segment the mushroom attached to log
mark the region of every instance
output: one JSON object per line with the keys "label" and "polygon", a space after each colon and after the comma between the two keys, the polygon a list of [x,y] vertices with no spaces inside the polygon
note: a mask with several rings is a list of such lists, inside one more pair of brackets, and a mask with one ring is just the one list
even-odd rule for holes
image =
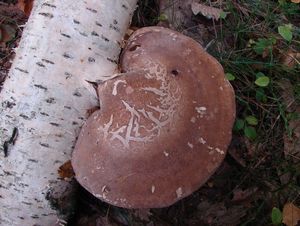
{"label": "mushroom attached to log", "polygon": [[122,73],[113,79],[104,82],[98,86],[98,94],[101,101],[100,110],[93,113],[83,127],[73,153],[72,162],[77,179],[82,186],[99,199],[114,205],[127,208],[158,208],[168,206],[189,195],[203,185],[216,170],[223,160],[229,143],[231,139],[231,131],[235,116],[235,106],[234,93],[230,84],[226,79],[221,65],[192,39],[172,30],[160,27],[147,27],[138,30],[129,39],[120,60]]}

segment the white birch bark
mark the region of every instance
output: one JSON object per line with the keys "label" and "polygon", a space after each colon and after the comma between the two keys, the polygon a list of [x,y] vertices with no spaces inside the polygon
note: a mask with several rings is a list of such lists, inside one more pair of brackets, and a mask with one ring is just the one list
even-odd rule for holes
{"label": "white birch bark", "polygon": [[[125,33],[136,5],[136,0],[35,0],[35,6],[27,24],[9,75],[0,94],[0,225],[53,225],[57,219],[57,212],[51,207],[46,199],[47,192],[55,187],[66,186],[58,178],[57,170],[61,164],[70,159],[73,146],[81,126],[87,116],[86,111],[92,107],[97,106],[97,97],[92,86],[86,80],[93,81],[110,78],[117,70],[117,63],[120,50],[120,43]],[[4,151],[8,152],[6,157]]]}

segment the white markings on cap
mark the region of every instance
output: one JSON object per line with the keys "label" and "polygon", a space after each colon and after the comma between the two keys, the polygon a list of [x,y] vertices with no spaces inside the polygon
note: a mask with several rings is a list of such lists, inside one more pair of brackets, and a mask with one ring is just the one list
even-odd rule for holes
{"label": "white markings on cap", "polygon": [[163,152],[166,157],[170,156],[168,155],[170,154],[166,151]]}
{"label": "white markings on cap", "polygon": [[97,166],[96,169],[99,170],[104,168],[100,166]]}
{"label": "white markings on cap", "polygon": [[188,48],[183,51],[183,55],[186,56],[191,55],[189,54],[193,51],[189,48]]}
{"label": "white markings on cap", "polygon": [[192,143],[188,142],[187,144],[192,150],[194,146]]}
{"label": "white markings on cap", "polygon": [[117,94],[117,88],[118,84],[122,83],[127,84],[125,80],[118,80],[114,82],[113,86],[112,95],[116,96]]}
{"label": "white markings on cap", "polygon": [[176,41],[176,38],[179,36],[174,33],[170,33],[169,35],[171,36],[173,41]]}
{"label": "white markings on cap", "polygon": [[105,185],[104,185],[101,190],[103,192],[107,192],[106,188],[108,187]]}
{"label": "white markings on cap", "polygon": [[195,111],[196,110],[198,114],[200,114],[201,119],[206,113],[207,108],[203,106],[200,107],[195,107]]}
{"label": "white markings on cap", "polygon": [[206,111],[207,110],[206,107],[197,107],[195,108],[198,113],[201,113]]}
{"label": "white markings on cap", "polygon": [[201,137],[200,136],[199,141],[201,144],[206,144],[206,141]]}
{"label": "white markings on cap", "polygon": [[98,198],[102,198],[102,195],[100,194],[93,194],[94,196]]}
{"label": "white markings on cap", "polygon": [[211,156],[214,152],[212,151],[214,151],[219,154],[223,155],[226,153],[224,151],[219,148],[215,148],[208,145],[207,146],[208,150],[209,148],[209,153]]}
{"label": "white markings on cap", "polygon": [[183,194],[183,191],[181,187],[179,187],[176,191],[177,198],[181,198]]}
{"label": "white markings on cap", "polygon": [[213,164],[208,164],[206,167],[207,171],[210,173],[212,173],[215,169],[215,165]]}
{"label": "white markings on cap", "polygon": [[115,199],[120,203],[120,202],[124,204],[128,203],[126,202],[128,201],[124,198],[119,198]]}
{"label": "white markings on cap", "polygon": [[106,199],[107,198],[105,193],[101,194],[93,194],[94,196],[100,199]]}
{"label": "white markings on cap", "polygon": [[197,122],[196,121],[196,118],[194,117],[193,117],[189,120],[193,123]]}
{"label": "white markings on cap", "polygon": [[[155,80],[158,84],[146,87],[141,85],[141,87],[137,91],[149,93],[153,98],[145,101],[144,106],[137,106],[129,100],[125,99],[120,101],[130,115],[127,121],[121,125],[116,125],[117,122],[113,123],[115,119],[112,114],[109,121],[98,127],[98,131],[103,131],[104,139],[108,139],[111,141],[117,140],[123,144],[128,149],[131,141],[138,142],[143,142],[143,143],[152,141],[157,136],[159,136],[163,127],[170,125],[174,117],[181,98],[181,92],[180,87],[171,85],[168,79],[168,72],[166,67],[157,62],[148,61],[144,76],[147,79]],[[127,83],[123,80],[117,80],[112,84],[113,88],[113,94],[118,95],[117,88],[118,83]],[[124,89],[127,94],[133,91],[128,86]],[[153,104],[154,101],[159,103]]]}
{"label": "white markings on cap", "polygon": [[155,187],[156,186],[152,185],[151,190],[152,193],[156,192],[155,191]]}
{"label": "white markings on cap", "polygon": [[113,115],[111,115],[109,122],[105,124],[104,122],[104,126],[100,126],[96,129],[104,133],[104,138],[106,139],[109,133],[109,130],[113,123]]}
{"label": "white markings on cap", "polygon": [[126,94],[130,94],[133,93],[134,89],[130,86],[128,86],[128,88],[127,86],[125,90]]}
{"label": "white markings on cap", "polygon": [[226,153],[224,151],[218,148],[215,148],[215,149],[219,154],[224,155]]}

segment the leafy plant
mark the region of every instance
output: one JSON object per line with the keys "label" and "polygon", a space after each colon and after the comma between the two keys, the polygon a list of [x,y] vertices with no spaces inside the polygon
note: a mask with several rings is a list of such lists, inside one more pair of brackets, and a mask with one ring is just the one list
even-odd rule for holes
{"label": "leafy plant", "polygon": [[253,140],[257,137],[256,129],[254,127],[250,126],[245,126],[244,131],[245,136],[250,139]]}
{"label": "leafy plant", "polygon": [[261,87],[265,87],[269,85],[270,81],[269,77],[262,73],[263,72],[259,72],[256,74],[256,78],[257,78],[255,82],[256,85]]}
{"label": "leafy plant", "polygon": [[234,126],[234,130],[238,131],[244,128],[245,124],[245,121],[241,119],[237,119],[235,122]]}
{"label": "leafy plant", "polygon": [[267,102],[267,97],[263,88],[257,88],[256,91],[255,96],[257,101],[259,101],[265,103]]}
{"label": "leafy plant", "polygon": [[269,77],[265,76],[261,77],[260,77],[256,79],[255,84],[261,87],[265,87],[269,85],[270,81]]}
{"label": "leafy plant", "polygon": [[259,38],[254,44],[253,49],[257,54],[261,55],[266,51],[267,51],[271,52],[273,48],[273,45],[276,44],[276,39],[272,37],[267,39],[265,38]]}
{"label": "leafy plant", "polygon": [[168,19],[167,15],[163,13],[159,15],[158,20],[159,21],[167,21]]}
{"label": "leafy plant", "polygon": [[224,12],[225,11],[221,11],[220,14],[220,18],[222,19],[226,19],[228,13]]}
{"label": "leafy plant", "polygon": [[292,25],[290,24],[286,24],[278,27],[278,32],[285,40],[289,42],[291,41],[293,36],[292,29]]}
{"label": "leafy plant", "polygon": [[230,73],[226,73],[225,75],[227,79],[227,80],[231,81],[235,80],[235,76],[234,75]]}
{"label": "leafy plant", "polygon": [[258,123],[258,121],[256,117],[252,115],[248,116],[245,118],[245,119],[249,125],[251,125],[256,126]]}
{"label": "leafy plant", "polygon": [[257,137],[257,133],[255,128],[254,126],[258,125],[258,121],[256,117],[252,115],[248,115],[250,116],[246,116],[245,119],[237,119],[234,126],[234,130],[237,131],[243,130],[244,135],[251,140],[253,140]]}
{"label": "leafy plant", "polygon": [[271,217],[273,226],[274,225],[281,225],[282,221],[282,213],[278,208],[274,207],[272,210]]}

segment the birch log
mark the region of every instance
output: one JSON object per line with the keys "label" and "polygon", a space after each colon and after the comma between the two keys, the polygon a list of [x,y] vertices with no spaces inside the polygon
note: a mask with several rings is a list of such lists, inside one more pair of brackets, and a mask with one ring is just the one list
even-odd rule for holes
{"label": "birch log", "polygon": [[87,81],[92,81],[109,79],[117,70],[117,63],[120,50],[120,44],[125,33],[136,5],[136,0],[35,0],[35,5],[25,29],[9,75],[0,94],[0,219],[0,225],[53,225],[57,219],[57,213],[49,204],[46,198],[46,193],[54,187],[62,186],[57,174],[58,167],[70,158],[73,146],[81,126],[87,117],[86,111],[99,104],[93,88]]}

